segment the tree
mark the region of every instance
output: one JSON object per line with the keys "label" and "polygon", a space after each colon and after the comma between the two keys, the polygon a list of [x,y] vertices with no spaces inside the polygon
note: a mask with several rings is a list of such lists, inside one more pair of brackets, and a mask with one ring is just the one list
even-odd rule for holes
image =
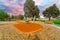
{"label": "tree", "polygon": [[5,12],[2,10],[0,10],[0,20],[3,21],[7,18],[10,16]]}
{"label": "tree", "polygon": [[35,2],[32,0],[26,0],[25,4],[24,5],[25,17],[37,17],[35,18],[39,17],[39,10],[37,6],[35,6]]}
{"label": "tree", "polygon": [[11,21],[15,20],[15,16],[11,15],[13,16],[10,16],[9,20],[10,18],[10,22]]}
{"label": "tree", "polygon": [[45,11],[43,11],[44,18],[45,17],[49,18],[49,22],[51,20],[51,16],[53,18],[57,17],[60,13],[58,8],[57,8],[56,4],[54,4],[48,8],[47,7]]}
{"label": "tree", "polygon": [[24,15],[19,15],[19,19],[22,20],[24,19]]}

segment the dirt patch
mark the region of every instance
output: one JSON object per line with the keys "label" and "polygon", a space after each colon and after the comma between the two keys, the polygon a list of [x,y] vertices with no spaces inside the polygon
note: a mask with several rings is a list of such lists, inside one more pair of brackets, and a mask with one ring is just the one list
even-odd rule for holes
{"label": "dirt patch", "polygon": [[23,32],[36,32],[34,31],[42,30],[42,25],[32,22],[17,22],[18,23],[14,24],[14,27]]}

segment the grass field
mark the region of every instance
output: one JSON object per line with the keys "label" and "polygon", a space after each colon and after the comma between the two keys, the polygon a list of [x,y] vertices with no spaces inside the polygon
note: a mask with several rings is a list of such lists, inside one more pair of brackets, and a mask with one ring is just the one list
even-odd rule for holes
{"label": "grass field", "polygon": [[[51,22],[53,22],[55,24],[60,24],[60,20],[51,20]],[[45,22],[49,20],[47,20],[40,20],[38,21]]]}
{"label": "grass field", "polygon": [[54,24],[60,24],[60,20],[52,20]]}

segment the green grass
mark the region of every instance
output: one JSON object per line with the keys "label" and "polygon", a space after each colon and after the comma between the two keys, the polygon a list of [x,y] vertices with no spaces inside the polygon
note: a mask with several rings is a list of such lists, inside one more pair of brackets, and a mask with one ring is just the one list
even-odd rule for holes
{"label": "green grass", "polygon": [[37,21],[45,22],[47,20],[39,20]]}
{"label": "green grass", "polygon": [[60,20],[52,20],[54,24],[60,24]]}
{"label": "green grass", "polygon": [[[60,20],[51,20],[51,22],[53,22],[55,24],[60,24]],[[43,22],[47,22],[49,20],[37,20]]]}

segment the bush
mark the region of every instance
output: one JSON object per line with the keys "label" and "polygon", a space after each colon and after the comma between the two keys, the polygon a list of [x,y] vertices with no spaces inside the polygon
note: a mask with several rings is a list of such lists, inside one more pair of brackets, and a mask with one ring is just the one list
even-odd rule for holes
{"label": "bush", "polygon": [[0,10],[0,21],[5,21],[5,18],[6,20],[9,16],[7,13],[2,10]]}
{"label": "bush", "polygon": [[19,15],[19,19],[22,20],[24,19],[24,16],[23,15]]}

